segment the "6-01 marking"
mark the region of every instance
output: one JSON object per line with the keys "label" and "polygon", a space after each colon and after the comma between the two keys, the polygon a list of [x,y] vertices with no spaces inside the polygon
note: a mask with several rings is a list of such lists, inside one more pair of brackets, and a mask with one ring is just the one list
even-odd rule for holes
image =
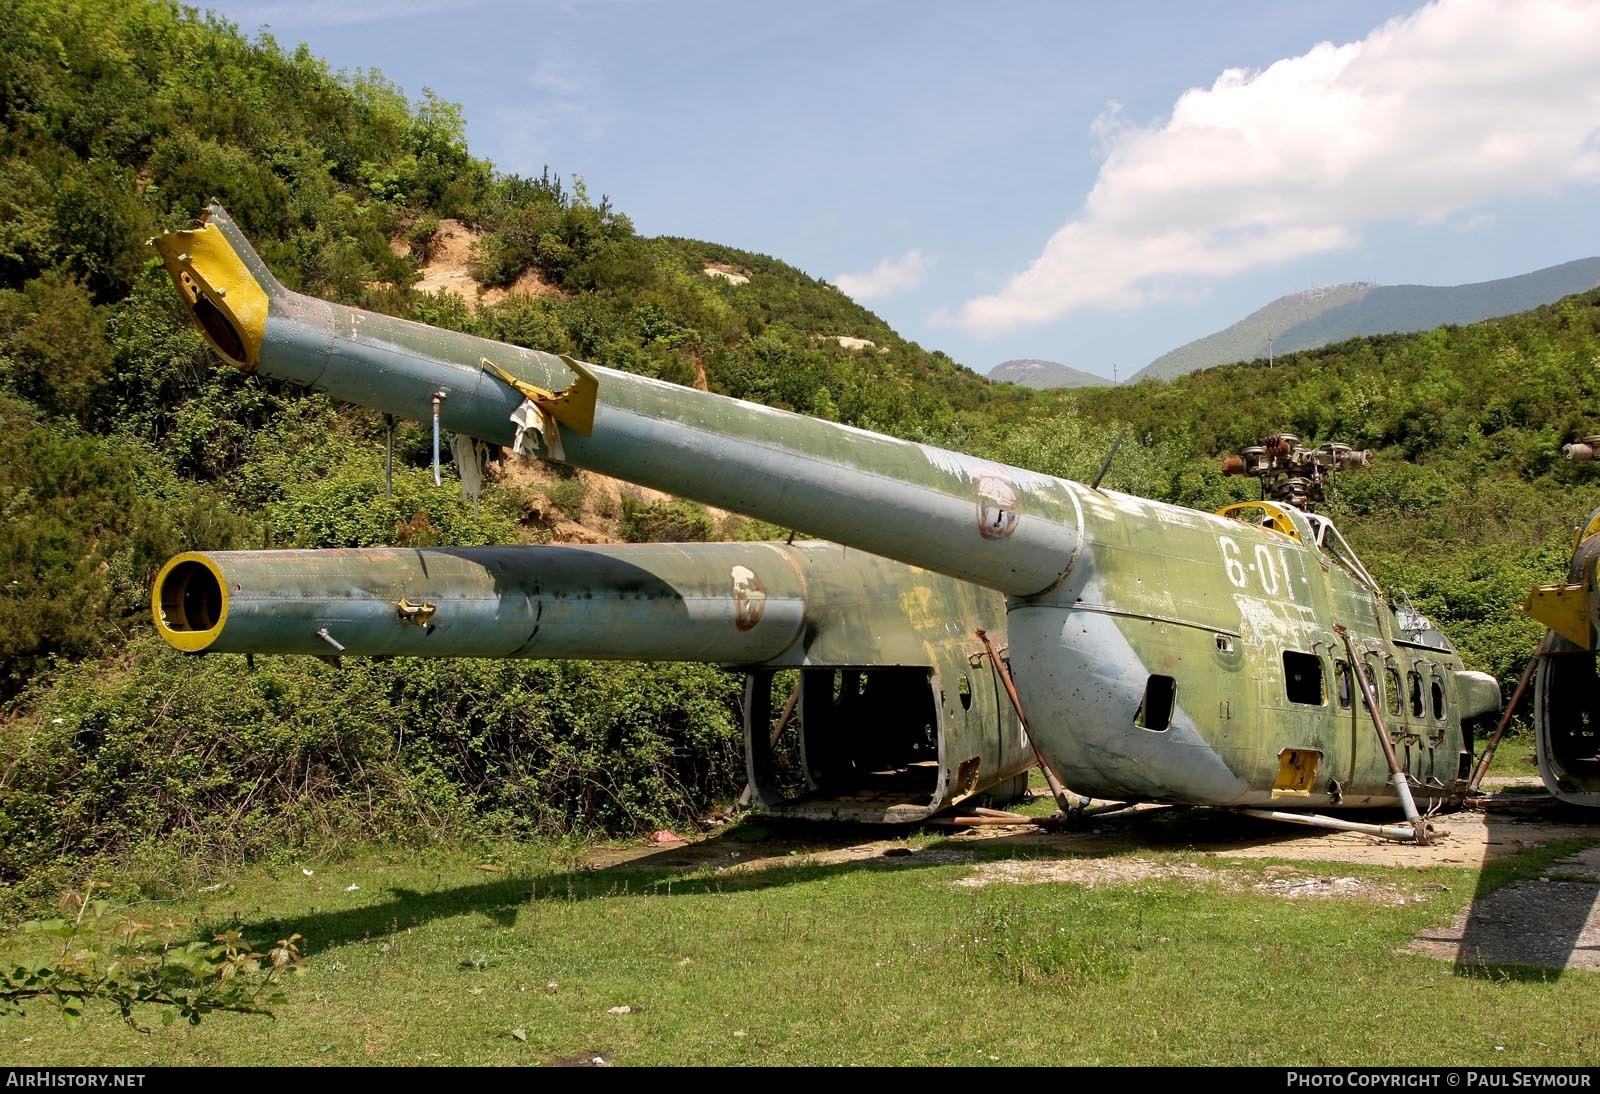
{"label": "6-01 marking", "polygon": [[1275,560],[1271,548],[1265,544],[1256,545],[1254,552],[1254,563],[1247,567],[1242,560],[1242,553],[1237,543],[1229,537],[1219,537],[1219,544],[1226,573],[1231,583],[1241,589],[1249,589],[1249,572],[1255,573],[1266,596],[1278,596],[1280,589],[1279,566],[1282,570],[1282,587],[1288,598],[1294,600],[1292,573],[1284,549],[1280,547]]}

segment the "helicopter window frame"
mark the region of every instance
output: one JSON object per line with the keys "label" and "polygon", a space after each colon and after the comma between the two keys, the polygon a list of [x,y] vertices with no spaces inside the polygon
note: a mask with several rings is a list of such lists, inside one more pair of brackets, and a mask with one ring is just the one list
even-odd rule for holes
{"label": "helicopter window frame", "polygon": [[1351,709],[1354,703],[1355,683],[1352,669],[1349,661],[1342,658],[1336,658],[1334,664],[1335,691],[1337,704],[1340,709],[1347,710]]}
{"label": "helicopter window frame", "polygon": [[1431,688],[1432,710],[1434,720],[1438,722],[1444,722],[1449,708],[1448,698],[1443,679],[1436,673],[1431,673]]}
{"label": "helicopter window frame", "polygon": [[1316,543],[1324,555],[1347,571],[1359,582],[1375,593],[1380,593],[1379,586],[1342,535],[1329,519],[1319,514],[1305,513],[1304,515],[1311,525]]}
{"label": "helicopter window frame", "polygon": [[1403,708],[1400,675],[1393,665],[1385,665],[1383,674],[1386,678],[1386,688],[1387,712],[1393,716],[1400,716],[1403,712]]}
{"label": "helicopter window frame", "polygon": [[1176,681],[1174,677],[1153,673],[1148,679],[1146,688],[1134,716],[1134,726],[1153,732],[1164,732],[1170,729],[1176,705]]}
{"label": "helicopter window frame", "polygon": [[1411,716],[1420,720],[1425,714],[1425,708],[1422,687],[1422,675],[1417,669],[1410,669],[1407,674],[1407,683]]}
{"label": "helicopter window frame", "polygon": [[1357,667],[1357,671],[1361,673],[1367,686],[1359,691],[1362,709],[1370,714],[1372,707],[1367,694],[1369,689],[1380,707],[1383,701],[1381,675],[1377,670],[1377,666],[1369,662],[1360,662]]}
{"label": "helicopter window frame", "polygon": [[1286,697],[1290,703],[1321,707],[1327,704],[1326,674],[1322,658],[1314,654],[1291,650],[1284,650],[1282,656]]}

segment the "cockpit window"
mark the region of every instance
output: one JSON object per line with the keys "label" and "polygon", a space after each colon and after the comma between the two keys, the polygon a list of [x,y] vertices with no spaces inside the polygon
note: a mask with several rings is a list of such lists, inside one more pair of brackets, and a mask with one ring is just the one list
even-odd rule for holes
{"label": "cockpit window", "polygon": [[1359,581],[1374,591],[1378,591],[1377,585],[1356,554],[1329,520],[1321,515],[1308,513],[1306,516],[1311,525],[1317,544],[1326,556],[1348,571]]}

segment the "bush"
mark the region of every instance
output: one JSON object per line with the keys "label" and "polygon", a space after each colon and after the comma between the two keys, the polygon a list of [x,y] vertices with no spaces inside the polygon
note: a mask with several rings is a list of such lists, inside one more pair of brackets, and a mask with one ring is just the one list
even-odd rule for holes
{"label": "bush", "polygon": [[704,508],[692,502],[678,500],[646,503],[624,492],[620,522],[620,534],[626,542],[703,542],[713,539],[715,524]]}
{"label": "bush", "polygon": [[8,697],[57,657],[90,657],[124,636],[148,610],[150,584],[158,567],[171,555],[190,546],[228,547],[241,535],[243,525],[208,492],[175,479],[147,447],[127,438],[94,438],[37,421],[26,405],[0,396],[0,428],[8,438],[10,458],[0,462],[0,569],[8,578],[0,594],[0,697]]}
{"label": "bush", "polygon": [[570,477],[557,478],[546,491],[550,505],[575,518],[581,515],[587,496],[587,488],[581,478],[575,474]]}
{"label": "bush", "polygon": [[132,642],[117,662],[71,665],[23,697],[24,715],[0,726],[0,879],[20,901],[39,901],[82,876],[85,860],[120,859],[154,843],[190,864],[265,859],[358,836],[407,840],[495,835],[635,834],[668,824],[684,824],[737,793],[743,777],[737,716],[741,680],[711,666],[448,660],[347,661],[341,670],[311,658],[261,658],[252,672],[241,657],[180,655],[149,634]]}
{"label": "bush", "polygon": [[105,309],[94,305],[82,284],[51,271],[28,282],[21,293],[0,290],[0,379],[48,412],[86,421],[95,392],[111,363],[112,351],[105,337]]}
{"label": "bush", "polygon": [[463,498],[457,484],[446,479],[443,487],[435,487],[430,470],[397,466],[394,470],[392,497],[387,493],[381,454],[360,450],[322,476],[285,483],[283,499],[268,507],[274,527],[283,531],[291,547],[362,547],[391,545],[440,546],[480,546],[516,542],[516,521],[498,494],[487,491],[476,508]]}

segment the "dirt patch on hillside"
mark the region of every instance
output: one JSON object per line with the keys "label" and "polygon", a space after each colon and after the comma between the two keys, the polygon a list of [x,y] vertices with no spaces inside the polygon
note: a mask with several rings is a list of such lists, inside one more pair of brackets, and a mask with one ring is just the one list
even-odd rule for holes
{"label": "dirt patch on hillside", "polygon": [[480,286],[470,273],[473,246],[480,236],[455,219],[441,219],[437,230],[429,243],[427,260],[419,267],[419,279],[413,287],[420,292],[450,291],[462,296],[470,306],[476,306]]}
{"label": "dirt patch on hillside", "polygon": [[864,350],[872,350],[881,354],[889,352],[888,348],[880,346],[871,340],[855,336],[816,334],[811,337],[817,341],[831,341],[846,349],[859,351]]}
{"label": "dirt patch on hillside", "polygon": [[[419,267],[419,279],[412,288],[419,292],[447,291],[460,296],[470,308],[499,303],[513,294],[534,297],[565,297],[560,288],[546,281],[532,268],[521,274],[511,286],[484,288],[472,275],[473,248],[483,235],[452,218],[441,218],[437,230],[429,242],[427,258]],[[410,254],[410,245],[402,237],[391,241],[391,247],[398,255]]]}
{"label": "dirt patch on hillside", "polygon": [[726,263],[709,261],[704,263],[702,267],[703,273],[707,276],[723,279],[736,286],[749,283],[753,272],[745,268]]}
{"label": "dirt patch on hillside", "polygon": [[[508,453],[487,467],[485,472],[497,482],[519,496],[525,519],[548,529],[554,542],[564,544],[602,544],[622,542],[619,521],[624,493],[647,504],[674,500],[672,495],[585,470],[563,468],[543,460]],[[720,529],[736,518],[724,510],[702,506]],[[577,486],[561,486],[574,481]]]}

